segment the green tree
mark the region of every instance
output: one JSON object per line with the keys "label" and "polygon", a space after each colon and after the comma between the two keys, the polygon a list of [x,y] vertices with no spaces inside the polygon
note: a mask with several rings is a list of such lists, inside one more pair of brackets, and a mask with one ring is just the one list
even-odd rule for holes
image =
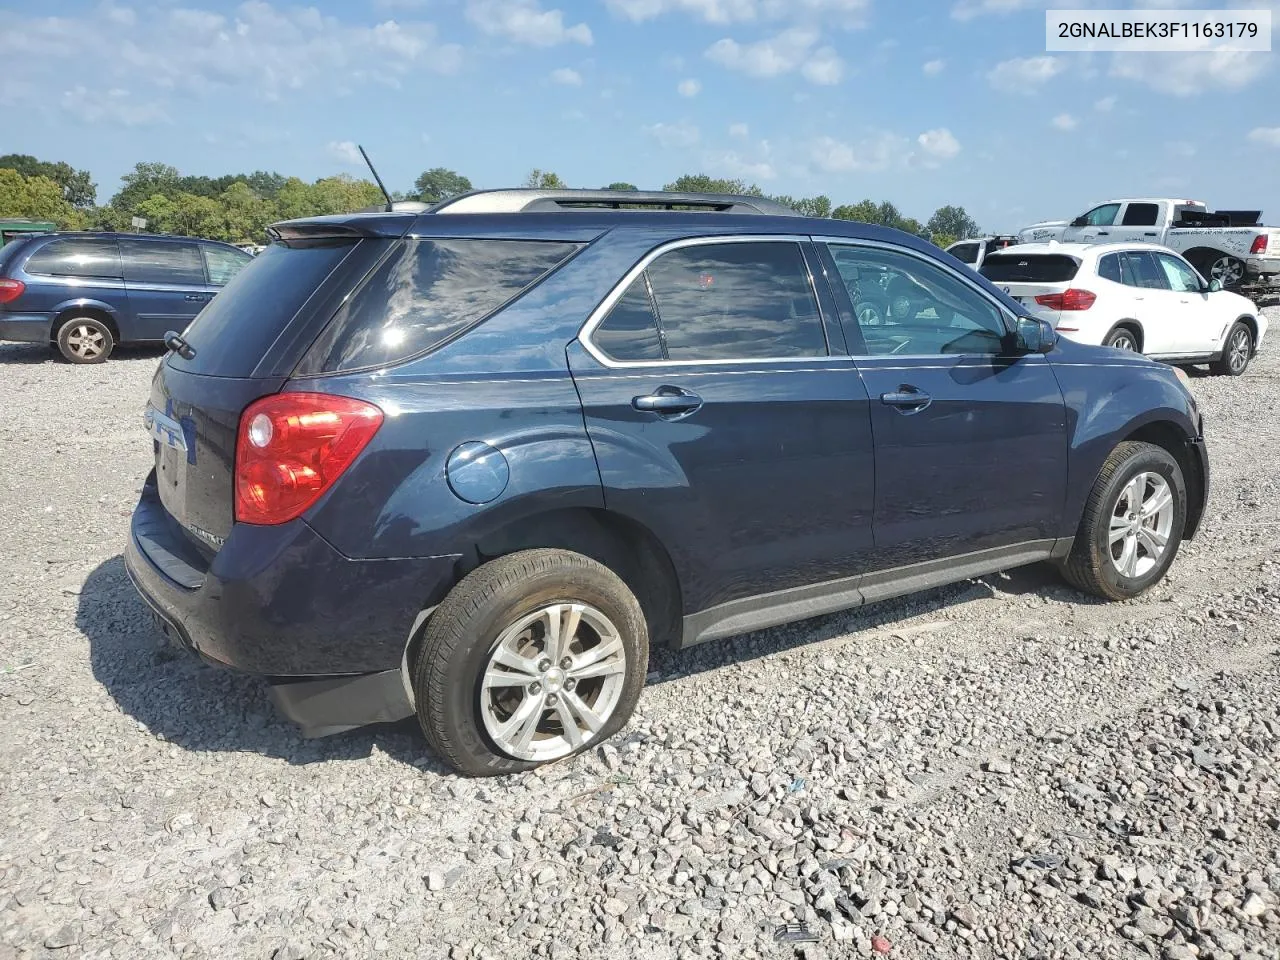
{"label": "green tree", "polygon": [[976,221],[960,206],[947,205],[937,209],[926,224],[930,236],[941,235],[952,238],[951,242],[980,235],[981,231]]}
{"label": "green tree", "polygon": [[932,243],[942,249],[945,249],[962,239],[950,234],[933,232],[931,231],[928,238]]}
{"label": "green tree", "polygon": [[92,206],[96,199],[96,187],[88,170],[76,170],[64,162],[46,162],[29,155],[11,154],[0,157],[0,169],[12,169],[26,177],[40,176],[51,180],[58,184],[66,201],[76,207],[85,207]]}
{"label": "green tree", "polygon": [[172,195],[181,192],[181,174],[175,167],[161,163],[139,162],[132,171],[122,177],[123,188],[110,200],[112,205],[128,213],[135,211],[140,203],[158,193]]}
{"label": "green tree", "polygon": [[62,228],[77,228],[82,226],[82,214],[65,199],[63,188],[55,180],[42,176],[24,176],[11,168],[0,168],[0,216],[52,221]]}
{"label": "green tree", "polygon": [[706,174],[682,175],[674,181],[665,185],[663,189],[667,191],[695,193],[730,194],[763,197],[763,192],[756,184],[749,184],[740,179],[714,178]]}
{"label": "green tree", "polygon": [[553,172],[534,168],[527,177],[524,184],[525,187],[543,189],[565,189],[567,185],[563,182],[559,176]]}
{"label": "green tree", "polygon": [[837,207],[831,214],[835,218],[867,223],[879,223],[878,216],[878,206],[872,201],[867,199],[855,204],[847,204]]}
{"label": "green tree", "polygon": [[796,210],[800,215],[808,217],[824,218],[832,216],[831,200],[823,194],[813,197],[794,198],[788,195],[778,195],[770,198],[777,202]]}
{"label": "green tree", "polygon": [[259,196],[245,180],[236,180],[217,198],[223,210],[225,222],[225,239],[231,242],[261,242],[265,235],[265,226],[277,219],[277,210],[274,202]]}
{"label": "green tree", "polygon": [[466,177],[452,170],[440,166],[425,171],[419,175],[414,184],[417,199],[429,203],[435,203],[469,191],[473,189],[471,181]]}
{"label": "green tree", "polygon": [[635,185],[627,182],[616,181],[602,187],[603,190],[616,191],[637,191],[640,189]]}

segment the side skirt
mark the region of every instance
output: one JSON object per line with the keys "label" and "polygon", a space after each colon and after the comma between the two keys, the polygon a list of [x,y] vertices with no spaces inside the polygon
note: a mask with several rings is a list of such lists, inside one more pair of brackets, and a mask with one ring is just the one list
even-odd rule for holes
{"label": "side skirt", "polygon": [[894,597],[917,592],[1045,560],[1064,558],[1069,554],[1074,538],[1040,540],[975,552],[736,600],[684,617],[680,648],[831,613]]}

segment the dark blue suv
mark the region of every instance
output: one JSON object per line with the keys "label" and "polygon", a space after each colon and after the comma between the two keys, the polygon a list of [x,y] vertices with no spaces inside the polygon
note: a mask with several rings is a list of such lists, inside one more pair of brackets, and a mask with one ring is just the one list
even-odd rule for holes
{"label": "dark blue suv", "polygon": [[161,343],[169,331],[183,331],[199,312],[252,257],[234,246],[209,240],[151,235],[100,233],[63,233],[23,237],[0,248],[0,340],[56,344],[65,359],[75,363],[102,363],[119,343]]}
{"label": "dark blue suv", "polygon": [[638,702],[651,643],[687,646],[1038,561],[1054,561],[1078,588],[1109,599],[1133,598],[1159,580],[1200,521],[1210,480],[1199,412],[1175,371],[1135,354],[1059,341],[1049,327],[958,261],[912,236],[860,223],[801,218],[758,198],[495,190],[470,194],[421,213],[385,212],[287,222],[273,227],[274,242],[206,308],[156,370],[147,414],[157,459],[133,518],[126,567],[168,635],[211,662],[267,677],[278,705],[311,736],[416,714],[431,744],[450,765],[474,775],[515,771],[569,755],[618,731]]}

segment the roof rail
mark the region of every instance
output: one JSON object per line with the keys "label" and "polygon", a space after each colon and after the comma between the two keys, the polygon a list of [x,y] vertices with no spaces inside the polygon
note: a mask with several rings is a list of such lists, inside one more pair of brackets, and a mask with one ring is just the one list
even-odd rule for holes
{"label": "roof rail", "polygon": [[635,191],[519,188],[471,191],[443,201],[430,208],[430,213],[500,213],[614,209],[631,210],[695,211],[793,216],[799,215],[796,211],[778,202],[762,197],[736,195],[655,191]]}

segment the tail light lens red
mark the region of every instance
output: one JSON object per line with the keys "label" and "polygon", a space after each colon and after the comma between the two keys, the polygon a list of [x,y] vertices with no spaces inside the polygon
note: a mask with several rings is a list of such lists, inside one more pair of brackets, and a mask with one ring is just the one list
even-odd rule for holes
{"label": "tail light lens red", "polygon": [[302,514],[323,495],[369,443],[384,421],[383,412],[376,406],[357,399],[317,393],[283,393],[262,398],[249,406],[241,415],[236,446],[235,481],[235,517],[238,522],[269,525],[287,522]]}
{"label": "tail light lens red", "polygon": [[1079,311],[1089,309],[1096,300],[1096,295],[1090,291],[1072,288],[1060,293],[1040,295],[1035,298],[1037,303],[1048,308],[1061,311]]}
{"label": "tail light lens red", "polygon": [[25,290],[25,284],[21,281],[10,279],[0,278],[0,304],[12,302],[22,295]]}
{"label": "tail light lens red", "polygon": [[1250,249],[1250,254],[1263,254],[1267,252],[1269,239],[1268,235],[1262,234],[1255,237]]}

